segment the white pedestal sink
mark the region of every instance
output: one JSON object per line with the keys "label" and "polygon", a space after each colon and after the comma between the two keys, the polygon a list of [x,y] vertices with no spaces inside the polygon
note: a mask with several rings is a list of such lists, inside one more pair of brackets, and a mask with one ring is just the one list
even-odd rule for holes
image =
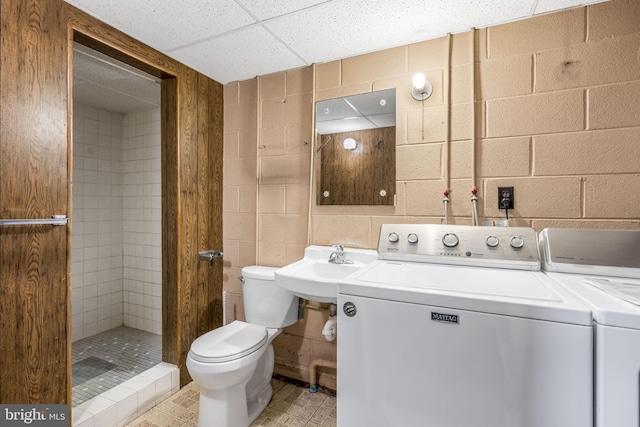
{"label": "white pedestal sink", "polygon": [[298,297],[319,302],[337,303],[337,285],[340,280],[361,269],[369,263],[378,259],[377,251],[364,249],[344,248],[345,259],[353,263],[337,264],[329,261],[330,256],[336,249],[329,246],[317,246],[313,245],[306,248],[303,259],[283,267],[275,272],[275,284],[288,290]]}

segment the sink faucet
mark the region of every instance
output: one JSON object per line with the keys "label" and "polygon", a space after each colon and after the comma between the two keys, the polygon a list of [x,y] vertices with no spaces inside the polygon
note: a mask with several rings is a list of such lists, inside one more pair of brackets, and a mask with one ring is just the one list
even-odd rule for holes
{"label": "sink faucet", "polygon": [[331,246],[335,251],[330,254],[329,261],[336,264],[353,264],[353,261],[346,258],[343,247],[344,246],[337,244]]}

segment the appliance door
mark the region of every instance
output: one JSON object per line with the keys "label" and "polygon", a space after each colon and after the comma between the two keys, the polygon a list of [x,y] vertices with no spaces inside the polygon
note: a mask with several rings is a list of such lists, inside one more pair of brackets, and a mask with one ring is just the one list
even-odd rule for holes
{"label": "appliance door", "polygon": [[550,322],[424,305],[338,294],[340,333],[338,337],[338,384],[337,419],[339,427],[375,426],[486,427],[591,427],[593,420],[593,389],[592,378],[593,344],[592,327]]}
{"label": "appliance door", "polygon": [[640,423],[640,395],[639,391],[640,383],[640,331],[633,329],[596,325],[596,427],[638,427]]}

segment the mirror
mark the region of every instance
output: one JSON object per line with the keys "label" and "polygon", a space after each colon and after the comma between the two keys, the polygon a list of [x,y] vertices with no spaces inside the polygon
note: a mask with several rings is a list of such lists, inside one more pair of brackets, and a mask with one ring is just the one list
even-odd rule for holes
{"label": "mirror", "polygon": [[321,205],[394,205],[396,190],[395,172],[396,89],[385,90],[316,102],[316,161],[317,195],[316,204]]}

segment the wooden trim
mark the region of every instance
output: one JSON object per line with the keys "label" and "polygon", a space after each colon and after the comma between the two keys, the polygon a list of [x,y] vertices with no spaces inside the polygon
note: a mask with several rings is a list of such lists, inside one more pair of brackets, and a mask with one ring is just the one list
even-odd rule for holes
{"label": "wooden trim", "polygon": [[[69,336],[67,343],[67,379],[66,384],[68,399],[71,404],[72,402],[72,329],[72,316],[73,312],[72,295],[72,249],[73,217],[73,144],[73,102],[67,102],[67,165],[69,181],[68,192],[67,196],[68,200],[68,208],[67,215],[69,219],[67,230],[67,269],[66,274],[68,287],[67,304],[67,328]],[[73,100],[73,88],[70,70],[73,70],[73,49],[67,49],[67,68],[68,72],[67,85],[68,100]],[[72,46],[73,38],[73,32],[71,28],[67,27],[67,46]]]}
{"label": "wooden trim", "polygon": [[162,182],[162,262],[163,266],[162,273],[163,278],[162,289],[162,353],[163,361],[177,365],[179,361],[179,352],[180,332],[182,328],[179,308],[181,303],[180,271],[181,255],[179,249],[180,240],[178,222],[181,217],[178,188],[176,184],[179,180],[178,121],[169,118],[179,118],[178,103],[178,82],[176,78],[161,80],[161,112],[162,140],[161,144]]}
{"label": "wooden trim", "polygon": [[[223,238],[222,227],[217,226],[215,216],[222,217],[223,185],[223,168],[224,126],[223,122],[224,116],[223,85],[209,79],[208,84],[208,95],[209,105],[207,122],[209,138],[209,163],[208,192],[211,203],[208,217],[209,238],[215,247],[223,249]],[[223,285],[223,260],[219,259],[213,265],[214,271],[209,276],[209,321],[208,328],[212,329],[223,325],[222,299]]]}
{"label": "wooden trim", "polygon": [[[197,177],[193,179],[180,179],[178,184],[179,190],[179,208],[181,212],[180,219],[181,245],[178,253],[183,259],[180,263],[180,304],[179,309],[181,313],[181,344],[179,348],[179,364],[186,361],[189,345],[197,336],[197,322],[198,310],[197,287],[198,279],[197,275],[198,267],[197,255],[198,249],[197,219],[198,213],[197,207],[198,197],[197,175],[198,171],[197,154],[197,115],[188,113],[197,109],[197,90],[198,76],[196,72],[184,67],[179,87],[180,107],[179,125],[181,137],[178,148],[179,152],[178,160],[180,164],[180,176]],[[181,370],[181,385],[187,384],[191,380],[186,370]]]}
{"label": "wooden trim", "polygon": [[66,8],[69,26],[74,30],[74,40],[98,51],[144,71],[159,78],[168,78],[172,76],[179,76],[181,64],[173,59],[108,25],[69,4],[63,3]]}

